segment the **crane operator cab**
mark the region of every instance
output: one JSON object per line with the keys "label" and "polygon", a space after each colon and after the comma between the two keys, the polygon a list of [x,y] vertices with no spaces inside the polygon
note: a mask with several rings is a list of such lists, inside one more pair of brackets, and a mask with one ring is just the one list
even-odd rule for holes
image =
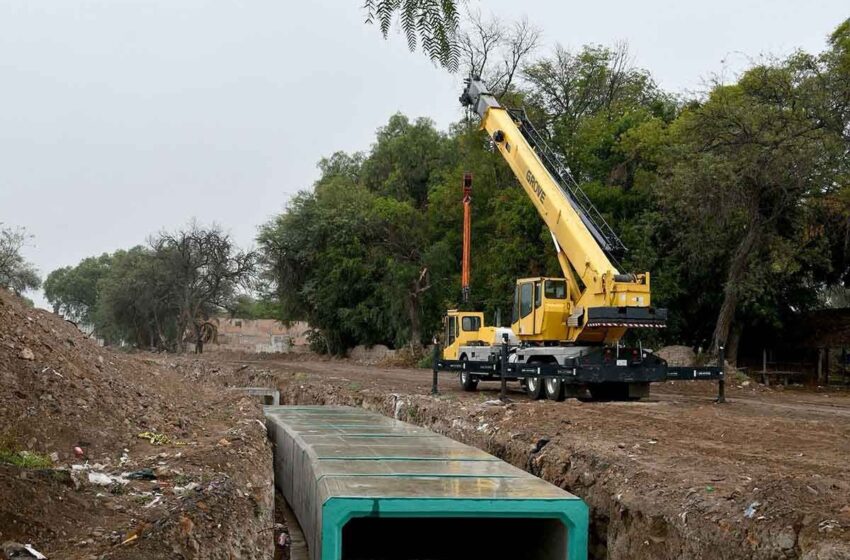
{"label": "crane operator cab", "polygon": [[517,280],[513,308],[512,329],[522,341],[560,341],[566,339],[568,319],[573,309],[573,304],[569,297],[567,280],[563,278],[536,277]]}
{"label": "crane operator cab", "polygon": [[495,328],[484,326],[484,312],[459,311],[454,309],[448,311],[443,320],[444,326],[444,340],[443,359],[456,360],[460,359],[460,347],[465,346],[485,346],[492,344]]}

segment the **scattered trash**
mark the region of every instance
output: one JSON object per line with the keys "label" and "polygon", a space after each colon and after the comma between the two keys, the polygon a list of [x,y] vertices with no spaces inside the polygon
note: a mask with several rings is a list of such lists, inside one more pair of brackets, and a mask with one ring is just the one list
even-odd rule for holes
{"label": "scattered trash", "polygon": [[34,354],[32,350],[26,347],[24,347],[21,351],[19,355],[20,358],[22,359],[31,361],[35,359],[35,358]]}
{"label": "scattered trash", "polygon": [[29,544],[25,544],[27,545],[24,545],[25,550],[31,554],[36,560],[46,560],[47,557],[42,554],[35,549]]}
{"label": "scattered trash", "polygon": [[149,431],[138,433],[137,437],[139,438],[148,440],[151,444],[156,445],[165,445],[171,443],[170,439],[167,435]]}
{"label": "scattered trash", "polygon": [[88,475],[88,481],[93,484],[105,486],[112,484],[112,478],[108,475],[104,473],[94,472],[89,472]]}
{"label": "scattered trash", "polygon": [[183,486],[175,486],[173,489],[174,493],[179,496],[187,494],[193,491],[199,487],[199,484],[195,482],[191,482]]}
{"label": "scattered trash", "polygon": [[285,533],[281,533],[278,537],[277,543],[279,547],[283,548],[287,545],[288,541],[288,535]]}
{"label": "scattered trash", "polygon": [[153,470],[150,468],[144,468],[139,470],[123,474],[122,476],[128,479],[133,480],[155,480],[157,477]]}
{"label": "scattered trash", "polygon": [[841,524],[836,520],[828,519],[823,521],[818,524],[818,530],[820,533],[829,532],[841,526]]}
{"label": "scattered trash", "polygon": [[503,406],[506,404],[501,401],[497,399],[491,399],[493,400],[488,400],[483,402],[482,405],[485,406]]}
{"label": "scattered trash", "polygon": [[131,543],[138,539],[139,535],[137,534],[133,534],[120,543],[120,545],[126,545]]}
{"label": "scattered trash", "polygon": [[754,501],[745,509],[744,513],[744,517],[749,519],[753,517],[756,513],[756,509],[761,505],[759,501]]}
{"label": "scattered trash", "polygon": [[232,443],[225,438],[221,438],[217,443],[217,445],[223,447],[230,446],[231,444]]}
{"label": "scattered trash", "polygon": [[161,502],[162,496],[156,496],[152,501],[144,506],[142,507],[147,508],[149,508],[153,507],[159,503]]}
{"label": "scattered trash", "polygon": [[55,451],[49,454],[50,460],[54,463],[58,463],[60,459],[59,454],[59,453]]}
{"label": "scattered trash", "polygon": [[88,473],[88,479],[89,483],[101,486],[111,486],[115,484],[125,485],[130,481],[125,478],[118,476],[109,475],[105,473],[93,471]]}
{"label": "scattered trash", "polygon": [[45,560],[48,558],[39,552],[29,544],[20,544],[12,541],[8,541],[3,543],[0,549],[5,558],[12,560],[25,559]]}
{"label": "scattered trash", "polygon": [[710,492],[708,493],[714,492],[715,488],[715,487],[711,485],[707,485],[705,488],[706,492]]}
{"label": "scattered trash", "polygon": [[85,452],[84,451],[81,447],[77,446],[76,445],[73,449],[76,458],[81,459],[85,456]]}

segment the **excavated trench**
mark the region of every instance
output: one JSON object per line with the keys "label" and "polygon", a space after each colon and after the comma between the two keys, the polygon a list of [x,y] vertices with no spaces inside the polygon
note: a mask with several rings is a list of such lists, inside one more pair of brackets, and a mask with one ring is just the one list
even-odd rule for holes
{"label": "excavated trench", "polygon": [[457,411],[457,402],[416,395],[365,393],[331,384],[304,380],[279,386],[281,404],[320,404],[358,406],[423,427],[483,450],[581,497],[590,508],[590,523],[588,543],[588,557],[592,559],[700,559],[799,558],[795,550],[776,553],[772,548],[756,554],[742,546],[717,524],[702,521],[699,517],[688,518],[672,517],[656,504],[624,503],[615,485],[623,481],[611,475],[614,466],[605,457],[545,440],[534,442],[505,433],[484,433]]}

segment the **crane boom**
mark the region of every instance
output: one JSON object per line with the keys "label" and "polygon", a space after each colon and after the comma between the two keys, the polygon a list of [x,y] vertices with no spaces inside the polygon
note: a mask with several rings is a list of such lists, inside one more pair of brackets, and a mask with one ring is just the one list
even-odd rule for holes
{"label": "crane boom", "polygon": [[[616,261],[625,251],[625,247],[575,182],[561,157],[549,148],[522,111],[509,110],[502,106],[479,79],[471,79],[460,99],[461,103],[472,108],[481,117],[481,126],[489,135],[551,232],[560,264],[569,288],[568,307],[562,311],[564,335],[557,339],[565,341],[616,342],[630,326],[655,327],[664,326],[667,311],[651,309],[650,304],[649,273],[622,274]],[[525,328],[519,323],[519,335],[540,341],[549,339],[553,329],[535,318],[536,323]]]}
{"label": "crane boom", "polygon": [[468,302],[470,293],[471,251],[471,203],[472,181],[472,174],[467,172],[463,176],[463,208],[464,212],[463,223],[462,273],[461,281],[462,287],[462,298],[464,303]]}

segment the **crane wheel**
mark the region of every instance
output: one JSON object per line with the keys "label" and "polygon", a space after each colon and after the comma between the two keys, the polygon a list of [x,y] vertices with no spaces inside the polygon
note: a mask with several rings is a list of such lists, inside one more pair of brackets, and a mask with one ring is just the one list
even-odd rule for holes
{"label": "crane wheel", "polygon": [[564,384],[561,378],[553,377],[548,377],[543,380],[546,396],[550,400],[560,402],[565,399],[565,389]]}
{"label": "crane wheel", "polygon": [[526,390],[529,397],[533,400],[537,400],[541,399],[545,396],[545,392],[543,378],[539,377],[528,377],[526,380]]}
{"label": "crane wheel", "polygon": [[[460,371],[458,374],[458,379],[461,387],[463,391],[470,392],[476,391],[479,380],[475,377],[465,371]],[[468,360],[465,354],[460,356],[460,360],[464,362]]]}

